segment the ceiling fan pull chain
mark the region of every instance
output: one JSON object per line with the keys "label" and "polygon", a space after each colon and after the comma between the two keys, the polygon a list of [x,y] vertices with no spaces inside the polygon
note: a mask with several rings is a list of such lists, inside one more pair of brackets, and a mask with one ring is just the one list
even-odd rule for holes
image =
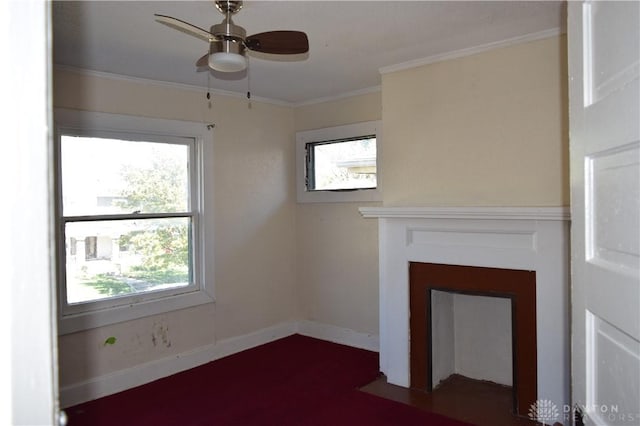
{"label": "ceiling fan pull chain", "polygon": [[211,107],[211,103],[210,98],[211,100],[210,89],[210,80],[211,72],[209,71],[207,71],[207,88],[206,99],[208,100],[209,108]]}
{"label": "ceiling fan pull chain", "polygon": [[[195,65],[199,69],[207,66],[213,70],[224,73],[234,73],[246,70],[247,80],[247,99],[251,101],[251,87],[249,67],[249,60],[246,50],[268,54],[287,55],[294,55],[307,53],[309,49],[309,42],[306,33],[299,31],[287,30],[269,31],[251,35],[247,37],[245,29],[232,21],[232,16],[242,8],[243,0],[215,0],[215,6],[224,16],[223,22],[211,26],[209,31],[182,20],[167,15],[155,14],[156,21],[179,31],[206,41],[209,45],[208,53],[197,60]],[[209,70],[206,97],[210,110],[212,106],[210,81],[211,73]]]}
{"label": "ceiling fan pull chain", "polygon": [[247,95],[247,99],[250,100],[251,98],[251,93],[250,89],[251,85],[250,72],[250,62],[248,56],[247,59],[247,88],[248,86]]}

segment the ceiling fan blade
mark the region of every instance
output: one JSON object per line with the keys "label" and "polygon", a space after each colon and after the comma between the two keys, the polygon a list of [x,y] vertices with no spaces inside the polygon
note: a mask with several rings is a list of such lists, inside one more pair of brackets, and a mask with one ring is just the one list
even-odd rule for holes
{"label": "ceiling fan blade", "polygon": [[199,38],[209,42],[216,40],[215,36],[209,32],[201,28],[179,19],[164,15],[158,14],[154,14],[156,21],[182,32]]}
{"label": "ceiling fan blade", "polygon": [[200,68],[201,67],[208,67],[208,62],[209,54],[205,54],[205,55],[199,58],[196,62],[196,67]]}
{"label": "ceiling fan blade", "polygon": [[297,31],[270,31],[248,36],[245,41],[245,44],[248,49],[254,51],[271,54],[300,54],[308,52],[309,48],[307,35],[303,32]]}

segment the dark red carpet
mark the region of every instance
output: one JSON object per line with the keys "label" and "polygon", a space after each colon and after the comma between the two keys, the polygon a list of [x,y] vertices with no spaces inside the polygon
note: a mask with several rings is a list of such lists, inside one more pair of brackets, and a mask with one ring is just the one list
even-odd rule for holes
{"label": "dark red carpet", "polygon": [[374,380],[378,375],[378,353],[332,343],[298,335],[294,335],[262,346],[239,353],[140,387],[65,409],[71,425],[111,426],[218,425],[313,425],[413,425],[462,426],[467,424],[392,401],[361,392],[356,389]]}

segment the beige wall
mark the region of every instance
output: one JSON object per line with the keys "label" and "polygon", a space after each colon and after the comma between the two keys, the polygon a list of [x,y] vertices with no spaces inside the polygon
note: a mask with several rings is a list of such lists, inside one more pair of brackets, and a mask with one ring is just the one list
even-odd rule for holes
{"label": "beige wall", "polygon": [[[368,203],[308,203],[297,205],[297,277],[301,318],[366,333],[378,334],[378,268],[377,221],[362,219],[357,208]],[[369,94],[295,108],[295,129],[300,131],[381,119],[381,99],[379,91]]]}
{"label": "beige wall", "polygon": [[379,120],[382,118],[381,102],[381,91],[373,91],[372,93],[364,94],[331,101],[301,106],[294,109],[295,123],[295,131],[301,131],[343,125],[366,121]]}
{"label": "beige wall", "polygon": [[[568,148],[565,38],[561,36],[383,75],[381,91],[324,103],[289,108],[238,99],[214,95],[211,111],[202,93],[75,74],[61,71],[55,73],[54,103],[59,107],[216,123],[214,138],[215,267],[216,303],[60,337],[60,383],[64,386],[247,333],[290,319],[307,319],[364,333],[378,334],[378,221],[361,217],[357,209],[364,203],[325,203],[295,204],[294,132],[373,120],[383,119],[383,191],[384,205],[559,206],[568,204]],[[153,345],[150,336],[167,330],[171,345]],[[101,345],[109,335],[118,337],[117,345]]]}
{"label": "beige wall", "polygon": [[[565,36],[490,51],[467,57],[383,75],[382,92],[295,108],[295,130],[300,131],[379,119],[383,120],[383,151],[382,168],[384,205],[417,206],[568,206],[568,146]],[[363,220],[356,209],[364,203],[338,203],[334,204],[297,204],[297,259],[301,317],[362,332],[378,334],[378,265],[377,220]]]}
{"label": "beige wall", "polygon": [[569,204],[566,60],[566,37],[554,37],[388,74],[382,76],[384,143],[383,171],[385,180],[384,204],[394,206],[561,206]]}
{"label": "beige wall", "polygon": [[[215,162],[204,167],[214,167],[214,233],[215,257],[206,261],[215,262],[215,303],[63,336],[59,340],[60,385],[65,386],[105,374],[190,350],[296,318],[295,213],[293,113],[291,108],[256,102],[214,95],[211,111],[207,107],[204,93],[89,76],[59,70],[54,73],[54,103],[56,107],[184,120],[212,122],[216,124],[213,136]],[[109,335],[117,338],[117,344],[104,346],[103,342]]]}

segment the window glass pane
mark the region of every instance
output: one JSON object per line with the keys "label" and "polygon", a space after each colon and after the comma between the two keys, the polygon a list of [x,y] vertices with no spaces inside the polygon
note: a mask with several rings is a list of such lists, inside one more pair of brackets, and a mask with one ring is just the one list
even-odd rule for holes
{"label": "window glass pane", "polygon": [[311,165],[313,176],[308,189],[313,190],[360,189],[375,188],[377,184],[376,175],[376,137],[368,137],[362,139],[324,143],[311,144],[313,164]]}
{"label": "window glass pane", "polygon": [[152,291],[186,286],[190,284],[191,246],[191,217],[181,218],[75,222],[66,223],[65,229],[67,302],[71,304]]}
{"label": "window glass pane", "polygon": [[189,211],[189,145],[73,136],[63,135],[61,139],[61,164],[63,203],[63,216],[141,213],[184,212]]}

